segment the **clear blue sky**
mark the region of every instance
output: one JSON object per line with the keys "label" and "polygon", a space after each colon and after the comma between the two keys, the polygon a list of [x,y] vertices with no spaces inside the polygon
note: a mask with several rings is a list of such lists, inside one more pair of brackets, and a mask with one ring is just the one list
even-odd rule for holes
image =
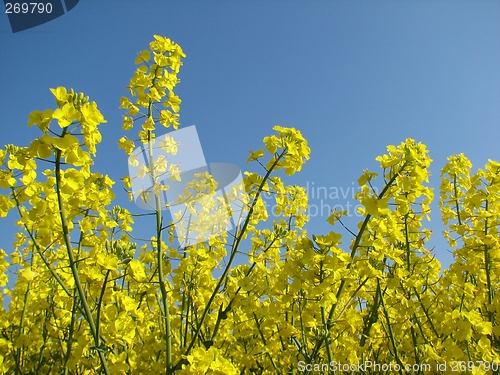
{"label": "clear blue sky", "polygon": [[[36,109],[54,108],[55,103],[49,87],[65,86],[83,92],[97,102],[108,123],[100,127],[105,141],[98,148],[96,168],[117,181],[118,202],[135,211],[122,192],[120,178],[127,174],[127,159],[115,142],[126,133],[121,128],[122,110],[118,109],[120,96],[127,95],[126,87],[135,67],[133,62],[138,52],[147,48],[153,34],[169,37],[182,46],[187,56],[180,74],[181,82],[176,91],[181,98],[181,126],[196,125],[207,161],[234,163],[244,169],[249,150],[260,148],[262,140],[276,124],[299,128],[309,142],[313,153],[302,172],[286,182],[318,187],[351,189],[364,168],[377,171],[376,156],[385,152],[386,145],[399,143],[410,137],[427,144],[433,159],[431,186],[439,188],[439,172],[449,155],[464,152],[476,168],[483,166],[488,158],[500,161],[500,2],[496,1],[113,1],[82,0],[73,10],[51,22],[16,34],[11,33],[6,14],[0,15],[0,96],[0,144],[26,145],[38,134],[36,129],[27,129],[28,113]],[[440,234],[439,215],[436,209],[430,227],[436,231],[429,247],[436,246],[436,256],[446,264],[451,260]],[[11,251],[10,223],[14,212],[0,223],[0,247]],[[311,218],[309,233],[321,234],[330,230],[325,215]],[[357,204],[351,197],[333,200],[324,199],[323,204],[336,205]],[[315,198],[310,203],[320,206],[322,200]]]}

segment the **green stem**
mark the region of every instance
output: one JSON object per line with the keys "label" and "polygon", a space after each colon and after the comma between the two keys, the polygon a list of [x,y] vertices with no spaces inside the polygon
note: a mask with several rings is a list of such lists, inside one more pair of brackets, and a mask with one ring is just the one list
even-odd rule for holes
{"label": "green stem", "polygon": [[[230,257],[222,275],[219,279],[217,284],[213,291],[201,317],[199,324],[196,330],[184,355],[188,355],[194,346],[195,342],[199,335],[204,321],[214,300],[222,285],[225,281],[233,261],[237,253],[238,248],[242,240],[244,234],[249,224],[255,207],[265,184],[272,172],[279,162],[286,154],[287,150],[285,149],[276,159],[265,175],[258,189],[242,228],[233,244]],[[185,360],[180,360],[174,367],[175,370],[180,369],[182,364],[186,364]]]}
{"label": "green stem", "polygon": [[[66,246],[68,256],[71,270],[81,303],[85,312],[85,317],[89,325],[94,340],[94,344],[99,356],[102,367],[102,369],[106,375],[110,375],[105,355],[99,348],[100,346],[100,340],[90,309],[79,275],[76,260],[73,253],[70,237],[68,229],[65,209],[61,192],[61,150],[57,150],[56,155],[55,170],[56,186],[56,190],[64,242]],[[62,136],[64,136],[66,129],[65,127]]]}
{"label": "green stem", "polygon": [[[157,251],[158,275],[158,282],[160,287],[161,299],[163,314],[163,320],[165,328],[166,367],[165,372],[166,375],[171,375],[174,371],[172,367],[172,355],[171,330],[167,292],[164,278],[163,261],[162,238],[162,225],[161,202],[159,194],[155,194],[155,207]],[[154,186],[158,181],[158,177],[156,174],[154,163],[155,163],[153,152],[152,136],[152,132],[148,130],[148,151],[150,175]],[[150,117],[152,109],[152,105],[151,101],[148,110],[148,117]]]}
{"label": "green stem", "polygon": [[454,198],[456,211],[457,213],[457,220],[459,225],[463,225],[462,224],[460,216],[460,211],[458,193],[458,186],[457,181],[456,174],[454,174],[453,177],[454,194],[455,194]]}
{"label": "green stem", "polygon": [[[327,350],[328,362],[331,363],[333,362],[333,358],[330,345],[330,338],[329,331],[327,327],[326,315],[324,306],[321,306],[320,309],[323,328],[324,329],[325,341],[326,348]],[[319,284],[323,283],[324,279],[323,260],[319,263],[320,268],[319,279]]]}
{"label": "green stem", "polygon": [[[355,255],[360,244],[362,239],[362,237],[372,216],[368,213],[363,222],[357,235],[350,254],[351,261],[346,267],[347,271],[352,267]],[[326,329],[329,331],[333,325],[333,317],[334,315],[344,289],[347,282],[345,278],[341,281],[336,296],[337,302],[333,304],[330,310],[327,321],[327,325]],[[386,193],[392,185],[398,176],[403,172],[407,165],[406,161],[401,167],[391,178],[386,184],[383,189],[377,197],[379,199],[383,198]],[[311,360],[316,356],[324,341],[324,337],[316,343],[312,353]]]}
{"label": "green stem", "polygon": [[[68,375],[69,371],[67,364],[70,358],[72,347],[73,338],[75,322],[76,322],[76,296],[75,294],[72,299],[73,303],[72,312],[67,342],[67,348],[64,360],[64,375]],[[75,293],[76,295],[76,290],[75,289]]]}
{"label": "green stem", "polygon": [[363,328],[363,330],[360,341],[360,347],[364,347],[372,326],[378,319],[378,311],[380,304],[380,299],[379,290],[377,287],[374,300],[369,313],[365,320],[366,324]]}
{"label": "green stem", "polygon": [[[24,334],[24,324],[26,316],[27,309],[29,301],[29,296],[32,284],[31,280],[28,284],[26,291],[24,295],[23,307],[20,320],[19,335],[20,336]],[[24,343],[21,348],[16,349],[16,374],[22,374],[21,369],[23,360],[22,355],[24,351]],[[30,270],[33,266],[34,262],[34,254],[32,254],[30,265]]]}
{"label": "green stem", "polygon": [[400,367],[399,373],[402,374],[402,370],[404,367],[399,357],[397,346],[395,340],[389,315],[385,305],[383,294],[381,293],[380,282],[377,278],[377,288],[380,294],[381,298],[381,303],[386,320],[388,326],[389,336],[392,345],[394,350],[394,356],[396,360]]}
{"label": "green stem", "polygon": [[[423,311],[430,325],[432,330],[438,339],[441,339],[441,336],[437,331],[434,325],[430,315],[428,309],[424,304],[418,292],[414,286],[413,289]],[[430,304],[430,306],[433,306],[433,304]]]}
{"label": "green stem", "polygon": [[[260,325],[259,321],[255,312],[253,312],[253,317],[256,323],[257,328],[262,341],[264,345],[264,347],[267,347],[267,341],[265,338]],[[269,351],[266,351],[266,353],[274,369],[277,373],[280,373]]]}

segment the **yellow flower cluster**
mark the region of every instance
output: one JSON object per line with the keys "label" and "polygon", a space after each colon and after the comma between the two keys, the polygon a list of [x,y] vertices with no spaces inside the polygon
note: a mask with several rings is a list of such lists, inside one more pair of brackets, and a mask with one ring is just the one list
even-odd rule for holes
{"label": "yellow flower cluster", "polygon": [[[123,96],[120,102],[120,108],[127,109],[127,113],[123,117],[123,129],[128,131],[133,128],[135,121],[142,121],[139,139],[144,143],[149,142],[154,136],[155,125],[159,123],[166,128],[172,127],[178,130],[179,122],[180,98],[174,94],[173,88],[181,81],[176,77],[182,65],[181,59],[186,56],[179,45],[167,38],[156,35],[150,45],[150,50],[145,50],[139,53],[135,61],[139,66],[130,81],[128,88],[135,101]],[[119,141],[119,145],[129,154],[135,149],[134,142],[123,136]],[[165,109],[158,109],[160,102]]]}
{"label": "yellow flower cluster", "polygon": [[[439,203],[455,262],[445,271],[426,245],[432,232],[424,226],[434,194],[428,186],[430,159],[425,146],[410,139],[397,146],[389,146],[385,155],[378,157],[382,172],[364,171],[358,181],[361,188],[357,195],[364,217],[347,241],[335,230],[323,235],[309,235],[305,229],[308,202],[305,188],[286,185],[278,175],[281,169],[289,176],[301,170],[311,151],[299,130],[275,126],[275,134],[264,138],[264,148],[250,153],[248,161],[262,168],[262,173],[246,172],[244,179],[248,214],[236,229],[183,248],[174,247],[174,224],[165,222],[158,199],[154,205],[155,215],[142,217],[154,221],[154,232],[147,242],[132,237],[133,215],[122,207],[112,205],[114,180],[91,169],[100,135],[98,125],[106,121],[90,98],[61,87],[52,90],[58,108],[31,112],[27,125],[37,125],[43,134],[26,148],[8,145],[0,153],[0,218],[15,213],[19,229],[9,255],[0,249],[0,291],[11,301],[0,309],[0,374],[220,374],[333,373],[383,374],[382,365],[396,373],[420,372],[498,374],[500,355],[500,245],[498,229],[500,222],[500,163],[491,160],[474,174],[464,154],[451,157],[443,169]],[[127,110],[123,129],[130,129],[139,118],[144,120],[138,138],[151,141],[156,123],[177,128],[180,100],[172,93],[184,55],[178,44],[157,35],[147,51],[141,52],[135,61],[140,65],[129,85],[134,101],[122,97],[121,106]],[[209,175],[190,185],[190,190],[216,190]],[[262,197],[264,193],[274,198],[276,216],[271,221]],[[162,173],[168,166],[160,160],[144,173]],[[344,225],[344,212],[333,212],[327,221]],[[135,145],[123,137],[118,144],[130,154]],[[173,154],[177,147],[167,139],[165,146]],[[154,111],[161,101],[171,110]],[[123,179],[126,189],[132,187],[129,177]],[[17,275],[8,288],[11,271]],[[236,255],[247,260],[236,265]]]}

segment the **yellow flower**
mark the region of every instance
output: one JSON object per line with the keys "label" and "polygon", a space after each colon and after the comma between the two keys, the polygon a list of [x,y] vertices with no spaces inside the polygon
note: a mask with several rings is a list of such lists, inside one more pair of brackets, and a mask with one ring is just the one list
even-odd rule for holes
{"label": "yellow flower", "polygon": [[135,61],[135,64],[141,64],[141,63],[149,61],[150,57],[150,51],[148,50],[144,50],[138,54],[138,56]]}
{"label": "yellow flower", "polygon": [[65,103],[62,108],[56,109],[53,113],[53,118],[58,119],[58,124],[61,128],[65,128],[76,120],[80,120],[80,114],[71,103]]}
{"label": "yellow flower", "polygon": [[45,133],[48,129],[53,117],[53,111],[49,109],[46,110],[42,112],[37,110],[32,112],[29,114],[28,127],[35,125],[39,126],[40,129]]}
{"label": "yellow flower", "polygon": [[129,155],[134,151],[135,147],[135,145],[133,141],[131,140],[129,140],[125,137],[123,137],[118,140],[119,149],[124,149],[127,154]]}
{"label": "yellow flower", "polygon": [[143,130],[146,131],[153,131],[155,129],[154,122],[153,118],[152,117],[148,117],[148,118],[144,124],[142,126]]}
{"label": "yellow flower", "polygon": [[248,159],[247,158],[247,163],[248,163],[252,161],[258,160],[260,158],[264,156],[264,151],[262,150],[258,150],[256,151],[252,151]]}
{"label": "yellow flower", "polygon": [[166,106],[170,106],[174,112],[178,112],[180,109],[180,103],[182,102],[179,97],[174,94],[173,91],[169,91],[169,95],[168,100],[163,104]]}
{"label": "yellow flower", "polygon": [[69,95],[68,94],[66,88],[62,87],[55,88],[57,89],[50,88],[50,90],[55,97],[56,98],[56,102],[58,106],[63,106],[68,100]]}

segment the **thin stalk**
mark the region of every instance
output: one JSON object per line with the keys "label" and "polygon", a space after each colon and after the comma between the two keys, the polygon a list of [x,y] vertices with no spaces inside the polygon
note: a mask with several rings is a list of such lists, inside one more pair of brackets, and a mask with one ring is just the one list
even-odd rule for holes
{"label": "thin stalk", "polygon": [[394,354],[396,361],[399,365],[400,366],[399,373],[403,374],[402,370],[404,367],[399,357],[398,351],[395,340],[389,315],[385,305],[384,298],[381,292],[380,283],[380,282],[377,278],[377,288],[380,294],[381,298],[381,303],[386,320],[388,328],[389,333],[389,337],[394,350]]}
{"label": "thin stalk", "polygon": [[[27,309],[29,301],[29,298],[32,282],[30,281],[27,286],[25,294],[24,293],[23,307],[20,320],[19,335],[20,336],[24,334],[24,325],[26,314]],[[16,374],[22,374],[21,369],[23,361],[22,355],[24,351],[24,343],[21,347],[16,350]],[[32,254],[30,265],[30,270],[33,266],[34,262],[34,254]]]}
{"label": "thin stalk", "polygon": [[[241,230],[234,243],[232,248],[230,257],[222,275],[213,291],[201,317],[197,328],[184,355],[188,355],[195,343],[200,333],[203,323],[216,296],[226,279],[233,261],[237,253],[238,248],[241,241],[252,216],[256,204],[266,182],[269,178],[270,175],[279,162],[286,154],[287,150],[285,149],[276,159],[265,175],[259,187],[245,220]],[[174,367],[175,370],[180,368],[181,365],[186,363],[185,360],[180,360]]]}
{"label": "thin stalk", "polygon": [[[106,375],[110,374],[107,364],[106,358],[103,352],[99,350],[100,346],[100,340],[90,309],[79,275],[76,260],[73,253],[67,222],[65,209],[61,192],[61,150],[57,150],[56,155],[55,173],[56,183],[56,190],[63,235],[64,242],[66,246],[68,256],[71,270],[81,303],[85,312],[85,316],[90,328],[102,367],[102,369]],[[62,137],[66,132],[66,127],[63,132]]]}
{"label": "thin stalk", "polygon": [[360,347],[364,347],[366,340],[369,336],[369,335],[371,328],[376,321],[377,323],[378,317],[378,311],[380,304],[380,300],[379,289],[377,288],[375,295],[375,296],[371,309],[365,321],[366,321],[366,325],[364,326],[360,341]]}
{"label": "thin stalk", "polygon": [[420,305],[424,313],[427,318],[432,330],[436,336],[437,338],[441,338],[440,334],[437,331],[429,314],[429,312],[427,308],[424,304],[418,292],[414,286],[413,288],[415,294],[420,303]]}
{"label": "thin stalk", "polygon": [[[321,306],[320,309],[323,328],[324,329],[325,341],[326,348],[327,350],[328,362],[331,363],[333,362],[333,356],[331,351],[330,342],[330,335],[329,331],[327,327],[326,315],[324,306]],[[319,284],[323,283],[324,279],[323,260],[320,263]]]}
{"label": "thin stalk", "polygon": [[111,270],[107,270],[103,284],[100,295],[99,300],[97,307],[96,320],[96,328],[98,336],[100,336],[100,329],[101,315],[102,303],[107,284],[109,275],[110,275]]}
{"label": "thin stalk", "polygon": [[[66,350],[66,352],[64,360],[64,375],[68,375],[69,373],[69,369],[67,365],[68,362],[70,358],[72,347],[73,338],[75,322],[76,322],[76,294],[72,299],[73,303],[72,312],[69,330],[68,335]],[[75,289],[75,295],[77,291]]]}
{"label": "thin stalk", "polygon": [[[165,339],[166,363],[165,374],[169,375],[173,374],[172,361],[171,326],[170,325],[170,321],[167,292],[164,278],[163,261],[162,236],[162,225],[161,202],[159,194],[155,194],[155,210],[156,226],[157,260],[158,279],[161,295],[161,301],[163,313],[163,321],[165,328]],[[148,142],[149,170],[153,184],[157,184],[158,177],[155,170],[152,140],[152,135],[151,131],[148,131]],[[152,108],[152,103],[150,103],[148,110],[148,118],[151,114]]]}
{"label": "thin stalk", "polygon": [[[256,323],[257,328],[262,341],[264,345],[264,347],[267,347],[267,341],[265,338],[263,333],[259,322],[257,316],[255,312],[253,312],[253,317]],[[269,351],[266,351],[266,353],[274,369],[277,373],[280,373]]]}
{"label": "thin stalk", "polygon": [[456,211],[457,213],[457,220],[459,225],[463,225],[462,224],[460,216],[460,211],[458,193],[458,187],[456,175],[454,175],[453,178],[454,192],[455,196],[454,198]]}
{"label": "thin stalk", "polygon": [[[354,257],[361,242],[362,236],[365,231],[368,224],[372,216],[368,213],[363,222],[353,245],[350,256],[351,261],[346,267],[346,269],[350,269],[352,266]],[[334,315],[344,289],[347,282],[346,279],[343,279],[340,284],[336,296],[337,302],[333,304],[330,310],[327,321],[327,325],[326,329],[329,330],[333,325],[333,317]],[[391,178],[386,184],[383,189],[380,193],[377,198],[379,199],[383,198],[386,193],[392,185],[396,178],[400,175],[402,171],[406,168],[407,162],[405,162],[402,166]],[[319,351],[324,341],[324,337],[316,343],[312,353],[311,359],[312,361]]]}

